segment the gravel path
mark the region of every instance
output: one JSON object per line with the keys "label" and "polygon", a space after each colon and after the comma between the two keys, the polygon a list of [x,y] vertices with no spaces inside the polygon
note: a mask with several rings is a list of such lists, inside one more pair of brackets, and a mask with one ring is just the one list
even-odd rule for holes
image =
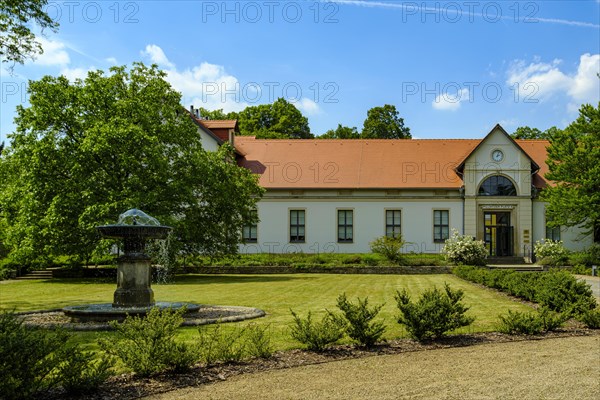
{"label": "gravel path", "polygon": [[259,399],[263,400],[302,399],[391,399],[517,399],[521,400],[536,399],[594,400],[600,397],[600,336],[591,336],[505,343],[417,352],[385,356],[370,357],[288,369],[236,376],[225,381],[194,388],[182,389],[147,398],[155,400],[196,399]]}
{"label": "gravel path", "polygon": [[577,279],[586,281],[590,285],[594,295],[599,301],[600,299],[600,277],[597,276],[595,277],[587,275],[576,275]]}

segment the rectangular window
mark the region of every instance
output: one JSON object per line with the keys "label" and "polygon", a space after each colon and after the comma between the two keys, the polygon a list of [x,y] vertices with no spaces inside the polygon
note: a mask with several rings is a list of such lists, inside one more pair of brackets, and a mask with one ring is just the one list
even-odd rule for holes
{"label": "rectangular window", "polygon": [[434,230],[434,242],[443,242],[449,238],[449,210],[434,210],[434,224],[433,228]]}
{"label": "rectangular window", "polygon": [[353,243],[353,210],[338,210],[338,242],[343,243]]}
{"label": "rectangular window", "polygon": [[561,241],[561,236],[560,227],[561,226],[551,227],[547,225],[546,228],[546,239],[550,239],[554,241]]}
{"label": "rectangular window", "polygon": [[386,210],[386,236],[391,237],[397,237],[401,235],[401,210]]}
{"label": "rectangular window", "polygon": [[[247,223],[243,228],[242,234],[243,242],[248,243],[256,243],[257,241],[257,223]],[[257,216],[257,212],[255,209],[253,212],[253,219],[258,219]]]}
{"label": "rectangular window", "polygon": [[305,243],[305,210],[290,210],[290,242],[295,243]]}

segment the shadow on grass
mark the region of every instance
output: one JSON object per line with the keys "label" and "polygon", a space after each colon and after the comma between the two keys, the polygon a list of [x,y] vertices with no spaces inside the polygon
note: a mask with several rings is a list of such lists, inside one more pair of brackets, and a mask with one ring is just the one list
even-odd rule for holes
{"label": "shadow on grass", "polygon": [[176,276],[174,280],[166,284],[171,284],[175,285],[182,284],[216,284],[239,283],[262,283],[275,282],[298,281],[303,281],[315,279],[315,277],[290,275],[211,275],[183,275],[179,276]]}
{"label": "shadow on grass", "polygon": [[[295,281],[304,281],[316,278],[303,275],[294,276],[290,275],[195,275],[178,275],[173,280],[163,283],[152,282],[152,285],[170,285],[193,284],[203,285],[210,284],[245,283],[259,283]],[[71,285],[100,284],[116,285],[116,278],[55,278],[53,279],[34,281],[38,284],[59,284],[63,285],[67,284]]]}

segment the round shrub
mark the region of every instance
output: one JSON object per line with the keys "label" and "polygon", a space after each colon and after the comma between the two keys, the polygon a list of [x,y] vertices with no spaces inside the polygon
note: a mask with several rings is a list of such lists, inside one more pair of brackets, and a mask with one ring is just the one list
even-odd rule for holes
{"label": "round shrub", "polygon": [[547,239],[543,241],[537,241],[534,246],[534,252],[537,259],[544,265],[551,265],[555,266],[563,264],[567,262],[568,258],[568,250],[564,246],[562,241],[554,241],[550,239]]}
{"label": "round shrub", "polygon": [[445,241],[445,245],[442,250],[447,260],[455,264],[476,265],[484,265],[488,253],[483,241],[479,241],[468,235],[460,235],[457,230],[453,229],[451,237]]}

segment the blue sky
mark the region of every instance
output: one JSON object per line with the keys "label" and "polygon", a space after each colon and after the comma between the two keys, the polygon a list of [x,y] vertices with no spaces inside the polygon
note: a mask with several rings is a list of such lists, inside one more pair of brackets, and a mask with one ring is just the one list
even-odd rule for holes
{"label": "blue sky", "polygon": [[296,104],[309,119],[312,133],[321,134],[340,123],[361,128],[369,108],[385,104],[394,104],[415,138],[481,138],[498,122],[511,132],[522,124],[543,129],[553,126],[563,127],[575,119],[580,104],[600,102],[600,16],[600,1],[468,1],[436,2],[386,1],[106,1],[49,2],[47,12],[61,23],[58,31],[41,38],[45,53],[34,61],[14,67],[14,76],[1,70],[0,141],[13,131],[16,104],[27,104],[27,80],[63,74],[72,79],[83,78],[89,69],[104,69],[137,61],[159,64],[168,74],[168,80],[183,95],[182,104],[231,111],[285,97]]}

